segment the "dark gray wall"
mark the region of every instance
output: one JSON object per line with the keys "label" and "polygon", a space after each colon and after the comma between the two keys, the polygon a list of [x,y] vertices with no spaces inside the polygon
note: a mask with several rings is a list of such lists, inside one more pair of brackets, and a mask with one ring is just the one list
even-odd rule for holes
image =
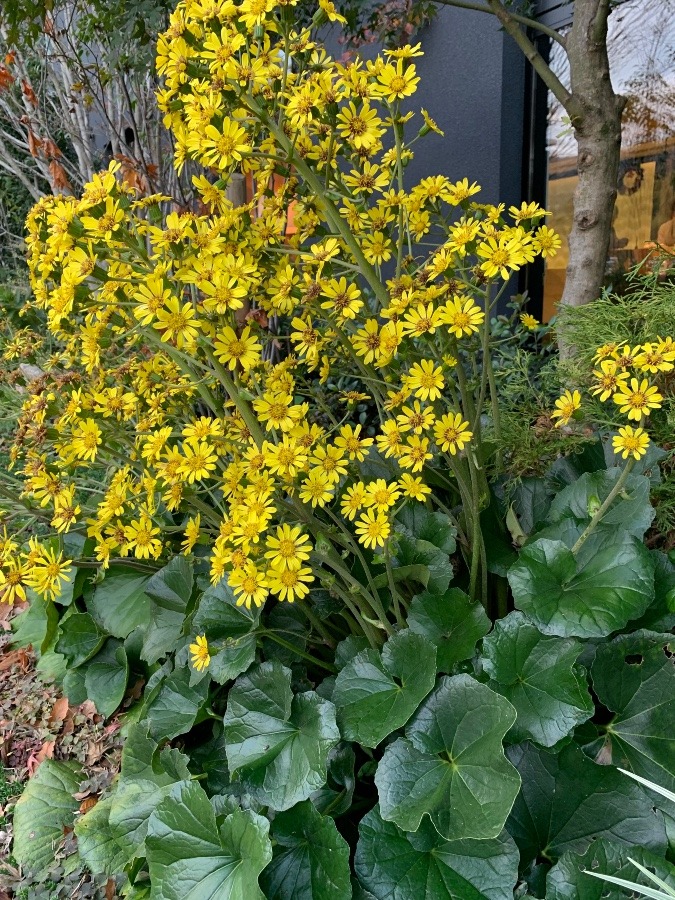
{"label": "dark gray wall", "polygon": [[[415,157],[406,170],[406,183],[409,187],[423,177],[434,174],[443,174],[454,180],[466,177],[479,183],[483,189],[479,199],[489,202],[521,203],[522,196],[523,132],[525,101],[525,59],[515,43],[501,31],[495,18],[487,14],[443,6],[431,24],[416,35],[414,41],[421,41],[425,56],[414,59],[421,79],[418,91],[404,107],[415,111],[424,106],[445,132],[445,138],[431,134],[415,145]],[[328,52],[340,59],[343,50],[335,40],[336,32],[330,30],[325,41]],[[360,51],[365,58],[372,58],[380,48],[367,46]],[[421,126],[422,120],[418,113],[414,121]],[[415,134],[412,122],[407,134]]]}

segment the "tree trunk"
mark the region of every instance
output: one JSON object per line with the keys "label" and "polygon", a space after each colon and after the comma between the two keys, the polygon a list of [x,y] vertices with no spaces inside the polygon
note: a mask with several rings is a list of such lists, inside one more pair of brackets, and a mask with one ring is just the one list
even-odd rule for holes
{"label": "tree trunk", "polygon": [[572,228],[569,237],[569,257],[561,305],[580,306],[598,298],[602,289],[610,241],[613,214],[617,191],[621,142],[621,118],[625,100],[614,92],[611,84],[607,51],[607,20],[609,12],[609,0],[576,0],[572,27],[565,41],[570,65],[571,94],[574,104],[571,118],[578,144],[578,182],[574,195]]}

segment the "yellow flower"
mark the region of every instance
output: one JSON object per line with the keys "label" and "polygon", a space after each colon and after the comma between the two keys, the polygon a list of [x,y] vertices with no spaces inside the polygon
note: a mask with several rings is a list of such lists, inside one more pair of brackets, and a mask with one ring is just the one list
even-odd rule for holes
{"label": "yellow flower", "polygon": [[270,591],[277,596],[280,600],[292,603],[296,599],[303,599],[309,592],[309,586],[315,579],[310,567],[284,568],[276,568],[273,564],[266,574]]}
{"label": "yellow flower", "polygon": [[214,352],[217,359],[233,371],[240,363],[242,370],[247,371],[257,365],[261,358],[262,347],[255,336],[250,334],[250,327],[246,326],[239,337],[230,326],[226,326],[218,335],[214,344]]}
{"label": "yellow flower", "polygon": [[639,357],[642,349],[641,345],[637,345],[632,349],[630,345],[626,345],[620,348],[617,348],[613,355],[619,368],[626,369],[636,366],[636,361]]}
{"label": "yellow flower", "polygon": [[618,344],[611,342],[603,345],[597,349],[593,357],[594,361],[598,362],[602,360],[616,355],[618,348]]}
{"label": "yellow flower", "polygon": [[340,136],[349,143],[357,150],[372,148],[379,140],[384,131],[381,120],[376,110],[370,107],[368,102],[363,103],[359,110],[352,101],[339,112],[337,129]]}
{"label": "yellow flower", "polygon": [[200,537],[200,514],[198,513],[193,517],[188,519],[184,529],[184,539],[181,546],[183,553],[186,554],[190,553]]}
{"label": "yellow flower", "polygon": [[422,501],[431,493],[431,489],[424,483],[420,477],[413,476],[408,473],[404,473],[399,480],[399,485],[404,496],[414,500]]}
{"label": "yellow flower", "polygon": [[57,532],[67,532],[75,522],[77,517],[81,510],[80,506],[74,501],[74,486],[71,485],[55,497],[54,506],[54,516],[50,524],[57,529]]}
{"label": "yellow flower", "polygon": [[517,224],[522,221],[539,218],[550,215],[551,213],[543,209],[535,202],[522,202],[520,207],[513,206],[509,207],[509,213]]}
{"label": "yellow flower", "polygon": [[459,338],[477,332],[479,326],[484,320],[485,314],[471,299],[455,296],[452,300],[447,302],[442,309],[443,322],[449,326],[449,332]]}
{"label": "yellow flower", "polygon": [[300,499],[305,503],[309,503],[314,507],[318,506],[323,507],[332,499],[333,493],[334,479],[324,471],[317,469],[311,469],[306,479],[302,481],[299,493]]}
{"label": "yellow flower", "polygon": [[561,245],[561,238],[554,230],[542,224],[534,233],[533,247],[538,251],[543,258],[549,258],[555,256]]}
{"label": "yellow flower", "polygon": [[259,608],[265,601],[269,592],[269,586],[266,575],[258,569],[252,561],[248,561],[244,566],[233,570],[228,577],[228,583],[237,598],[237,605],[245,605],[248,610],[253,602]]}
{"label": "yellow flower", "polygon": [[364,363],[367,365],[378,359],[381,351],[381,341],[379,325],[376,319],[368,319],[365,323],[364,327],[358,330],[350,339],[357,355],[364,357]]}
{"label": "yellow flower", "polygon": [[655,386],[650,386],[648,380],[644,378],[641,382],[636,378],[632,378],[629,385],[624,383],[619,388],[613,399],[620,407],[620,411],[626,414],[630,420],[640,421],[642,417],[650,415],[650,410],[661,408],[663,398]]}
{"label": "yellow flower", "polygon": [[402,445],[398,459],[399,465],[403,468],[409,468],[413,471],[420,471],[424,466],[427,461],[433,458],[433,454],[429,450],[429,439],[412,435],[409,439],[407,444]]}
{"label": "yellow flower", "polygon": [[611,359],[602,359],[599,370],[593,370],[593,374],[598,381],[591,388],[591,393],[595,396],[600,395],[600,401],[605,402],[619,388],[623,386],[624,382],[628,379],[629,375],[627,372],[619,372],[616,362]]}
{"label": "yellow flower", "polygon": [[346,489],[341,500],[341,512],[344,517],[352,521],[364,505],[366,497],[366,488],[363,482],[358,482]]}
{"label": "yellow flower", "polygon": [[672,349],[669,350],[665,349],[658,344],[647,343],[642,346],[642,351],[635,359],[635,366],[642,371],[654,374],[661,371],[667,372],[672,371],[674,367],[675,353]]}
{"label": "yellow flower", "polygon": [[567,425],[573,415],[581,406],[581,396],[578,390],[571,392],[567,389],[561,397],[555,401],[556,410],[551,415],[551,419],[558,419],[557,425],[562,426]]}
{"label": "yellow flower", "polygon": [[156,320],[153,324],[154,328],[162,332],[160,340],[168,342],[174,341],[179,349],[185,346],[194,344],[198,332],[197,321],[194,309],[191,303],[181,304],[179,299],[171,295],[165,302],[164,306],[156,312]]}
{"label": "yellow flower", "polygon": [[369,448],[373,445],[375,439],[371,438],[361,437],[361,425],[352,426],[350,423],[341,427],[339,435],[335,440],[335,446],[348,455],[350,460],[354,460],[363,461]]}
{"label": "yellow flower", "polygon": [[332,0],[318,0],[320,9],[322,11],[329,21],[344,24],[347,22],[346,18],[339,13],[338,12]]}
{"label": "yellow flower", "polygon": [[508,280],[512,271],[519,269],[526,261],[522,243],[519,239],[505,236],[489,237],[478,246],[477,254],[485,260],[480,267],[487,277],[492,278],[499,274],[504,280]]}
{"label": "yellow flower", "polygon": [[146,515],[141,515],[138,520],[132,520],[130,524],[124,527],[125,551],[127,552],[133,549],[135,557],[140,559],[157,558],[161,554],[162,546],[161,540],[157,536],[161,534],[159,527],[153,525],[152,520]]}
{"label": "yellow flower", "polygon": [[624,427],[619,428],[619,435],[613,437],[612,443],[615,454],[620,454],[625,460],[631,454],[636,461],[646,454],[650,439],[647,433],[640,427],[634,429],[629,425]]}
{"label": "yellow flower", "polygon": [[415,308],[407,311],[404,318],[403,329],[404,333],[415,337],[419,337],[425,334],[435,334],[436,328],[441,325],[444,320],[442,309],[435,310],[432,303],[426,305],[422,303]]}
{"label": "yellow flower", "polygon": [[191,484],[209,477],[216,468],[217,456],[213,448],[208,442],[189,439],[182,446],[183,459],[178,472]]}
{"label": "yellow flower", "polygon": [[24,582],[32,588],[41,596],[48,600],[53,600],[61,595],[63,586],[61,582],[68,582],[71,569],[72,560],[64,560],[62,550],[57,554],[53,547],[45,548],[36,543],[36,558],[32,560],[30,572]]}
{"label": "yellow flower", "polygon": [[399,58],[395,65],[390,63],[386,64],[377,77],[379,94],[390,103],[413,95],[417,89],[420,79],[416,74],[416,66],[410,63],[404,71],[404,61]]}
{"label": "yellow flower", "polygon": [[419,399],[433,401],[440,397],[445,383],[441,367],[435,367],[432,360],[423,359],[418,363],[413,364],[405,378],[405,383]]}
{"label": "yellow flower", "polygon": [[323,287],[322,295],[329,299],[321,304],[321,308],[329,310],[346,319],[354,319],[363,306],[362,296],[358,286],[352,283],[348,283],[345,277],[338,279],[332,279]]}
{"label": "yellow flower", "polygon": [[93,461],[96,457],[98,448],[102,442],[102,434],[101,430],[93,419],[89,418],[88,419],[80,420],[73,431],[73,435],[71,439],[70,446],[75,457],[79,459]]}
{"label": "yellow flower", "polygon": [[431,131],[435,132],[441,136],[444,136],[444,132],[439,127],[433,118],[431,117],[426,109],[422,108],[421,113],[424,119],[425,125],[420,130],[420,136],[423,136]]}
{"label": "yellow flower", "polygon": [[269,549],[265,554],[265,558],[271,560],[271,566],[279,570],[290,569],[299,569],[304,561],[309,559],[311,548],[308,536],[302,533],[300,526],[291,527],[288,523],[276,527],[276,535],[267,537],[266,542]]}
{"label": "yellow flower", "polygon": [[396,418],[399,429],[402,433],[411,431],[418,435],[433,426],[435,419],[433,409],[429,407],[423,408],[418,400],[415,400],[411,406],[403,406],[401,412]]}
{"label": "yellow flower", "polygon": [[534,330],[538,327],[540,323],[535,317],[528,313],[523,313],[519,317],[522,324],[529,330]]}
{"label": "yellow flower", "polygon": [[356,526],[356,532],[359,542],[367,548],[375,549],[383,545],[390,532],[390,524],[386,516],[382,513],[370,507],[358,520]]}
{"label": "yellow flower", "polygon": [[26,598],[26,589],[28,574],[27,567],[17,560],[10,560],[5,569],[0,569],[0,603],[5,603],[12,606],[15,602],[25,602]]}
{"label": "yellow flower", "polygon": [[464,449],[464,445],[472,439],[473,435],[469,428],[469,423],[464,421],[460,413],[449,413],[438,419],[434,427],[434,435],[436,442],[443,452],[449,452],[453,455]]}
{"label": "yellow flower", "polygon": [[202,161],[206,164],[221,169],[226,169],[235,162],[239,162],[250,149],[245,129],[232,120],[226,118],[221,122],[220,130],[209,123],[204,130],[204,137],[197,137],[198,142],[197,147],[201,154]]}
{"label": "yellow flower", "polygon": [[205,635],[196,635],[194,643],[190,644],[188,649],[191,656],[191,661],[194,668],[200,672],[208,668],[211,659],[208,644]]}
{"label": "yellow flower", "polygon": [[373,507],[379,512],[385,512],[391,507],[395,505],[396,501],[400,496],[400,491],[396,481],[388,485],[385,479],[377,479],[367,484],[364,498],[363,505],[367,507]]}

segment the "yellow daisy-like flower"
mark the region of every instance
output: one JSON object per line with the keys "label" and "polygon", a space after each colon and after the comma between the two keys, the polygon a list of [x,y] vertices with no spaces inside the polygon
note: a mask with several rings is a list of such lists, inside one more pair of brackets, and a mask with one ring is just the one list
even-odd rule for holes
{"label": "yellow daisy-like flower", "polygon": [[165,302],[164,306],[156,314],[156,320],[153,324],[154,328],[161,332],[161,340],[167,342],[173,341],[179,349],[193,344],[199,332],[196,314],[191,303],[181,303],[178,297],[170,296]]}
{"label": "yellow daisy-like flower", "polygon": [[453,455],[464,449],[464,445],[472,439],[473,434],[469,429],[469,423],[464,421],[460,413],[448,413],[439,419],[436,423],[434,429],[434,435],[436,442],[443,452],[449,452]]}
{"label": "yellow daisy-like flower", "polygon": [[400,491],[396,481],[388,485],[385,479],[377,479],[367,483],[364,501],[365,507],[373,507],[379,512],[385,512],[391,507],[395,505],[396,501],[400,496]]}
{"label": "yellow daisy-like flower", "polygon": [[193,668],[200,672],[208,668],[211,658],[208,645],[207,640],[205,635],[197,635],[194,643],[190,644],[188,649],[191,656],[191,661]]}
{"label": "yellow daisy-like flower", "polygon": [[599,370],[593,370],[593,374],[598,381],[591,388],[591,393],[595,396],[600,396],[600,400],[604,402],[613,395],[616,390],[620,388],[629,377],[629,373],[619,371],[616,362],[611,359],[602,359]]}
{"label": "yellow daisy-like flower", "polygon": [[344,517],[352,521],[365,504],[366,496],[366,488],[363,482],[358,482],[346,489],[341,500],[341,512]]}
{"label": "yellow daisy-like flower", "polygon": [[299,526],[292,527],[286,523],[276,527],[276,535],[267,537],[266,542],[269,549],[265,554],[265,558],[270,559],[272,567],[278,570],[291,569],[299,569],[304,561],[309,559],[311,548],[308,536],[304,534]]}
{"label": "yellow daisy-like flower", "polygon": [[262,348],[256,337],[250,333],[250,327],[246,326],[239,337],[230,326],[226,326],[218,335],[214,344],[214,351],[218,360],[226,365],[230,370],[234,370],[239,363],[245,372],[254,367],[260,361]]}
{"label": "yellow daisy-like flower", "polygon": [[61,595],[63,586],[62,582],[68,582],[71,569],[72,560],[64,560],[62,551],[57,554],[53,547],[46,548],[36,545],[36,557],[32,562],[30,573],[25,579],[25,583],[32,588],[41,596],[48,600],[53,600]]}
{"label": "yellow daisy-like flower", "polygon": [[544,259],[552,257],[556,255],[562,244],[560,236],[552,229],[547,226],[543,225],[534,232],[533,247],[537,250]]}
{"label": "yellow daisy-like flower", "polygon": [[361,462],[364,460],[369,448],[374,444],[374,438],[361,437],[361,424],[354,426],[349,423],[341,427],[339,435],[335,440],[335,446],[348,455],[350,460],[357,460]]}
{"label": "yellow daisy-like flower", "polygon": [[382,513],[370,508],[357,520],[356,531],[359,542],[367,548],[375,549],[384,545],[385,540],[389,536],[391,528],[387,517]]}
{"label": "yellow daisy-like flower", "polygon": [[124,528],[125,549],[127,552],[133,549],[135,557],[141,559],[157,558],[161,554],[162,544],[158,536],[161,532],[159,527],[154,526],[149,516],[142,514],[138,520],[134,520]]}
{"label": "yellow daisy-like flower", "polygon": [[452,300],[447,302],[442,309],[443,322],[448,325],[449,331],[458,338],[477,332],[480,325],[484,320],[486,314],[471,299],[455,296]]}
{"label": "yellow daisy-like flower", "polygon": [[567,425],[575,412],[581,407],[581,396],[578,390],[572,391],[566,390],[561,397],[555,401],[555,411],[551,413],[551,418],[559,420],[555,423],[559,426]]}
{"label": "yellow daisy-like flower", "polygon": [[623,383],[613,398],[615,403],[620,406],[620,411],[628,416],[630,420],[640,421],[642,417],[650,415],[651,410],[661,408],[663,398],[656,387],[649,384],[648,380],[644,378],[641,382],[636,378],[632,378],[629,385]]}
{"label": "yellow daisy-like flower", "polygon": [[523,313],[519,317],[522,324],[529,330],[534,330],[538,327],[540,323],[535,317],[528,313]]}
{"label": "yellow daisy-like flower", "polygon": [[235,568],[228,576],[228,583],[237,599],[237,605],[243,605],[250,610],[252,602],[259,607],[263,605],[269,593],[269,586],[265,572],[258,570],[254,563],[250,560],[242,567]]}
{"label": "yellow daisy-like flower", "polygon": [[309,592],[309,586],[315,579],[310,567],[284,568],[277,568],[273,566],[267,571],[267,578],[270,590],[274,594],[281,600],[292,603],[296,599],[303,599]]}
{"label": "yellow daisy-like flower", "polygon": [[196,515],[188,520],[185,526],[184,533],[184,539],[181,546],[183,553],[187,555],[193,548],[199,539],[200,535],[200,526],[201,518],[199,512]]}
{"label": "yellow daisy-like flower", "polygon": [[435,121],[430,115],[426,109],[422,108],[421,111],[425,124],[420,130],[420,136],[423,136],[432,131],[444,137],[444,133],[440,128]]}
{"label": "yellow daisy-like flower", "polygon": [[427,496],[431,494],[431,489],[422,481],[421,477],[412,475],[408,473],[403,473],[398,483],[402,493],[406,497],[419,501],[424,501]]}
{"label": "yellow daisy-like flower", "polygon": [[309,503],[314,507],[318,506],[323,507],[332,499],[335,480],[333,477],[321,469],[315,468],[310,471],[307,477],[301,484],[299,495],[302,502]]}
{"label": "yellow daisy-like flower", "polygon": [[635,359],[635,364],[641,371],[655,374],[661,371],[665,372],[669,372],[674,369],[675,351],[665,349],[658,344],[650,343],[643,344],[642,351]]}
{"label": "yellow daisy-like flower", "polygon": [[640,427],[634,429],[630,425],[619,428],[619,434],[613,437],[612,442],[614,452],[621,455],[623,459],[627,459],[631,455],[636,461],[646,454],[650,439],[647,433]]}
{"label": "yellow daisy-like flower", "polygon": [[433,401],[439,398],[445,385],[445,380],[440,366],[435,366],[432,360],[423,359],[418,363],[413,364],[405,378],[405,383],[419,399]]}
{"label": "yellow daisy-like flower", "polygon": [[404,70],[404,63],[403,59],[398,59],[396,65],[389,63],[383,67],[377,78],[379,94],[390,103],[413,95],[417,89],[420,79],[416,74],[416,68],[414,64],[409,64]]}
{"label": "yellow daisy-like flower", "polygon": [[198,148],[202,155],[202,161],[206,164],[221,169],[227,169],[232,164],[241,160],[243,155],[250,150],[245,129],[232,120],[224,119],[219,129],[209,123],[204,130],[204,137],[199,138]]}

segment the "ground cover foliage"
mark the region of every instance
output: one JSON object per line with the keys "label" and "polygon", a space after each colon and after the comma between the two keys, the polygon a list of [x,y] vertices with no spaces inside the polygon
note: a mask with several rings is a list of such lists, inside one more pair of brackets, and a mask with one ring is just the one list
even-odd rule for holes
{"label": "ground cover foliage", "polygon": [[[14,330],[3,352],[23,402],[2,488],[6,527],[1,564],[4,601],[30,601],[16,623],[15,642],[39,649],[41,669],[60,681],[71,705],[89,702],[106,718],[125,710],[119,775],[86,812],[79,805],[83,772],[76,760],[44,760],[15,806],[13,856],[28,873],[47,870],[64,829],[74,831],[72,860],[125,897],[296,900],[622,897],[584,870],[627,873],[634,858],[672,884],[672,819],[648,789],[623,775],[617,767],[674,788],[672,634],[675,610],[675,564],[644,541],[655,517],[650,499],[670,456],[651,439],[670,412],[675,351],[671,337],[647,332],[635,347],[606,341],[554,404],[541,359],[532,367],[549,408],[527,424],[542,436],[545,461],[514,479],[514,456],[500,414],[517,393],[523,353],[539,357],[548,333],[517,304],[511,321],[494,317],[510,273],[560,244],[536,203],[509,210],[477,201],[478,186],[433,177],[406,188],[405,167],[417,139],[441,139],[428,115],[412,125],[401,104],[416,91],[415,47],[399,48],[370,65],[333,63],[293,21],[293,3],[246,0],[240,4],[181,3],[159,44],[160,102],[174,134],[177,167],[194,158],[216,172],[195,182],[204,202],[200,212],[171,209],[165,196],[145,196],[119,178],[114,164],[76,197],[45,198],[28,221],[34,315],[43,317],[47,339],[24,327]],[[254,199],[235,209],[224,194],[232,171],[242,168],[253,176]],[[313,24],[340,17],[322,0]]]}

